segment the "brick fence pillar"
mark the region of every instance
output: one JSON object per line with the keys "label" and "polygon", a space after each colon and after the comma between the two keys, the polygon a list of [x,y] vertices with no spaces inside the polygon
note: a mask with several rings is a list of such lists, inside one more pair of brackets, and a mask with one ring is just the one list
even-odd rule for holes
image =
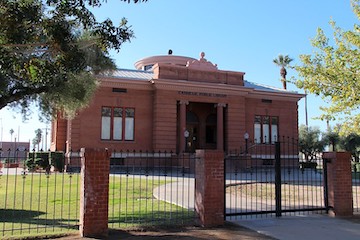
{"label": "brick fence pillar", "polygon": [[106,237],[108,234],[108,204],[109,180],[110,158],[109,152],[104,149],[87,149],[81,148],[81,169],[80,214],[80,224],[79,228],[81,237]]}
{"label": "brick fence pillar", "polygon": [[352,184],[351,161],[351,154],[347,152],[323,152],[323,158],[327,163],[327,174],[328,196],[328,205],[330,209],[329,214],[332,216],[349,216],[353,215],[353,203]]}
{"label": "brick fence pillar", "polygon": [[224,155],[223,151],[213,150],[196,150],[196,154],[195,181],[195,209],[199,217],[202,226],[207,227],[219,226],[224,224]]}

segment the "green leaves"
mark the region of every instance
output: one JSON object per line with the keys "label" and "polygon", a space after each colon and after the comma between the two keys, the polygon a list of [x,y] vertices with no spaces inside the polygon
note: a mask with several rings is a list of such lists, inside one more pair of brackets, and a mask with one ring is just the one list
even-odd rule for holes
{"label": "green leaves", "polygon": [[283,88],[286,89],[287,89],[286,84],[286,77],[287,73],[286,68],[290,63],[290,62],[294,60],[292,59],[287,55],[284,56],[280,54],[277,58],[273,60],[273,64],[274,62],[277,66],[281,67],[280,70],[280,75],[282,78],[281,80],[283,84]]}
{"label": "green leaves", "polygon": [[287,67],[290,63],[291,62],[294,60],[292,59],[287,55],[284,55],[286,56],[280,54],[277,58],[273,60],[274,63],[279,66],[283,67]]}
{"label": "green leaves", "polygon": [[316,159],[317,155],[321,153],[323,150],[325,146],[325,142],[320,139],[320,137],[321,133],[319,128],[315,127],[309,127],[304,125],[300,125],[299,130],[299,151],[304,154],[306,160],[309,161]]}
{"label": "green leaves", "polygon": [[1,18],[0,31],[0,35],[3,43],[13,44],[20,43],[27,43],[33,41],[34,37],[39,34],[37,26],[41,21],[42,15],[42,8],[41,1],[37,1],[35,0],[31,1],[27,0],[11,1],[0,0],[0,12]]}
{"label": "green leaves", "polygon": [[[299,88],[303,88],[309,92],[321,96],[329,102],[329,106],[323,107],[326,114],[335,116],[344,115],[349,115],[355,111],[360,107],[360,99],[359,95],[360,89],[360,52],[359,48],[360,44],[360,37],[359,26],[355,23],[354,30],[345,31],[338,27],[333,20],[330,23],[333,29],[333,39],[329,39],[324,33],[322,29],[318,29],[317,34],[311,42],[314,49],[313,55],[301,55],[300,58],[302,65],[294,67],[298,74],[299,78],[295,83]],[[360,20],[359,1],[352,0],[354,12]],[[359,133],[360,129],[354,129],[352,130]]]}
{"label": "green leaves", "polygon": [[[8,105],[12,106],[19,105],[25,115],[32,101],[37,101],[42,113],[47,116],[55,115],[56,110],[61,110],[69,116],[73,116],[76,110],[86,106],[95,90],[98,83],[93,75],[101,71],[115,68],[115,64],[108,54],[109,49],[119,50],[122,44],[133,37],[133,32],[127,24],[127,20],[123,19],[117,27],[109,18],[103,22],[98,22],[88,7],[99,7],[103,1],[97,0],[49,0],[45,1],[37,0],[0,0],[0,13],[2,17],[0,25],[0,109]],[[140,1],[132,0],[136,3]]]}

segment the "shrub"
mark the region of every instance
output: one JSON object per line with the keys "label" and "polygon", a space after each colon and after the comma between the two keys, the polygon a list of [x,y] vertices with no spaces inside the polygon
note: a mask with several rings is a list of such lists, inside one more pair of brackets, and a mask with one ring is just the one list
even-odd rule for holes
{"label": "shrub", "polygon": [[43,169],[45,169],[49,167],[49,165],[50,165],[48,160],[43,158],[36,158],[35,160],[35,164]]}
{"label": "shrub", "polygon": [[300,162],[300,168],[303,169],[308,168],[312,169],[316,169],[317,167],[317,163],[315,162]]}
{"label": "shrub", "polygon": [[37,166],[36,166],[35,162],[33,158],[28,158],[25,162],[25,164],[29,171],[35,171]]}
{"label": "shrub", "polygon": [[[50,166],[54,166],[55,170],[62,172],[64,169],[64,153],[62,152],[29,152],[28,154],[28,158],[25,163],[28,169],[31,171],[35,170],[37,168],[41,168],[48,171],[50,170]],[[50,163],[49,161],[50,158]]]}
{"label": "shrub", "polygon": [[35,170],[36,168],[49,169],[50,166],[49,161],[49,153],[47,152],[32,152],[28,153],[28,159],[26,162],[26,166],[27,166],[29,170]]}
{"label": "shrub", "polygon": [[62,172],[64,169],[64,153],[62,152],[50,152],[51,165],[58,171]]}

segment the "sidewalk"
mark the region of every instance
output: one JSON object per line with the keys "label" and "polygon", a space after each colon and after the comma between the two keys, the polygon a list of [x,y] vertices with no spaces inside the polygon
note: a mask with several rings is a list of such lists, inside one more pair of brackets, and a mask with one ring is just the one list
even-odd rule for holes
{"label": "sidewalk", "polygon": [[[259,218],[235,220],[235,217],[226,219],[233,223],[255,231],[258,233],[280,240],[305,240],[319,240],[323,239],[330,240],[347,240],[360,240],[360,215],[355,216],[351,219],[345,219],[330,217],[326,215],[310,214],[302,215],[300,214],[293,216],[285,216],[278,218],[274,217],[262,218],[259,216]],[[193,188],[194,190],[194,180],[188,180],[184,186],[178,189],[189,189],[191,190],[180,194],[176,192],[177,188],[169,186],[174,183],[160,186],[154,190],[154,196],[159,199],[170,202],[174,204],[188,208],[193,209],[194,197]],[[236,201],[231,201],[231,195],[226,197],[227,201],[227,206],[231,208],[235,208],[240,206],[232,206]],[[185,196],[185,198],[169,198],[172,196],[178,196],[176,195]],[[255,209],[259,209],[259,206],[255,206]],[[186,202],[182,200],[186,198]]]}
{"label": "sidewalk", "polygon": [[330,240],[360,240],[360,216],[354,216],[354,217],[345,219],[330,217],[326,215],[318,215],[314,214],[312,215],[285,216],[278,218],[250,219],[242,220],[230,220],[234,223],[256,231],[257,232],[281,240],[304,240],[302,239],[311,240],[319,240],[323,239]]}

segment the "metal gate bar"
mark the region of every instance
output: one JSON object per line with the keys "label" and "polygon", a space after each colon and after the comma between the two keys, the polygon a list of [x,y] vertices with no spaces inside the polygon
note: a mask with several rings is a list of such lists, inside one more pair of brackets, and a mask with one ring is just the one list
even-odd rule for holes
{"label": "metal gate bar", "polygon": [[327,208],[325,195],[326,191],[326,184],[322,181],[325,173],[321,159],[316,160],[318,163],[316,168],[299,168],[301,167],[298,151],[298,145],[297,141],[287,138],[283,138],[282,140],[273,144],[259,145],[261,144],[253,145],[245,152],[229,152],[225,159],[225,178],[226,189],[225,200],[226,204],[225,217],[241,216],[252,217],[257,217],[266,215],[279,217],[284,214],[294,214],[298,212],[309,214],[315,212],[326,212]]}

